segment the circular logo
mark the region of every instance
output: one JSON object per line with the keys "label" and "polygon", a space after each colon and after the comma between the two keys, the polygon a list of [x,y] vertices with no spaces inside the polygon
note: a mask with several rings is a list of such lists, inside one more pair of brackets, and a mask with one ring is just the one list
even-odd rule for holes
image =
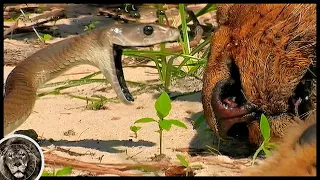
{"label": "circular logo", "polygon": [[24,135],[16,134],[12,134],[14,135],[9,135],[4,138],[0,140],[0,179],[6,179],[10,180],[13,179],[34,180],[38,180],[41,176],[44,169],[44,156],[39,144],[29,137]]}

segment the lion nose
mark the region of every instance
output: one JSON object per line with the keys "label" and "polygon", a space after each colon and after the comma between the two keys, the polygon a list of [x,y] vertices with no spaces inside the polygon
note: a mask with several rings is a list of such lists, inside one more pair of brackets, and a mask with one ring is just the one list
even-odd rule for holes
{"label": "lion nose", "polygon": [[18,161],[16,163],[15,161],[13,165],[18,167],[22,165],[22,163]]}

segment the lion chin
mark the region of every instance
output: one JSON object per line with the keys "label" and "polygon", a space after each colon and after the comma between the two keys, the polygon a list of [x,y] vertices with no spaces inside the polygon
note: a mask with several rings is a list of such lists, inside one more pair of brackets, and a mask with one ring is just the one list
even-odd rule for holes
{"label": "lion chin", "polygon": [[20,172],[17,172],[12,174],[17,178],[21,178],[25,175],[24,174]]}
{"label": "lion chin", "polygon": [[13,176],[17,178],[21,178],[25,176],[24,174],[25,172],[26,166],[27,168],[27,164],[28,163],[24,164],[18,167],[16,166],[10,165],[12,164],[7,164],[7,165]]}

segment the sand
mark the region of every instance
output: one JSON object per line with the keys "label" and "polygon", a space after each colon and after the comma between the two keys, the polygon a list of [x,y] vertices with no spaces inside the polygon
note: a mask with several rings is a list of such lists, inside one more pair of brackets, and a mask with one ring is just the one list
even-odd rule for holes
{"label": "sand", "polygon": [[[115,102],[107,102],[101,110],[87,110],[87,101],[70,97],[69,94],[87,97],[94,95],[102,95],[110,98],[117,97],[110,85],[106,83],[92,83],[62,90],[60,95],[47,95],[37,99],[33,111],[29,117],[18,129],[34,129],[43,140],[39,144],[45,149],[55,149],[51,153],[64,157],[70,158],[85,162],[106,163],[123,163],[154,162],[153,158],[159,153],[159,134],[155,132],[158,125],[154,123],[140,124],[141,128],[136,139],[130,128],[136,120],[146,117],[157,118],[154,106],[155,101],[159,94],[159,90],[150,88],[134,96],[135,100],[131,105]],[[240,175],[242,169],[250,165],[251,161],[249,158],[237,159],[232,159],[226,156],[211,154],[207,156],[200,156],[192,157],[186,152],[175,151],[176,148],[204,148],[212,143],[212,134],[203,130],[207,128],[204,123],[200,129],[193,129],[193,123],[202,113],[201,92],[181,97],[172,102],[172,109],[167,118],[177,119],[186,124],[187,129],[173,126],[170,131],[163,131],[163,152],[167,157],[162,161],[179,164],[175,154],[182,154],[194,164],[201,164],[203,169],[195,170],[196,176],[229,176]],[[6,39],[4,43],[5,61],[8,66],[4,66],[4,82],[10,71],[14,68],[13,64],[22,60],[43,47],[33,41],[29,42],[18,38],[14,39]],[[144,67],[140,68],[124,68],[124,75],[126,80],[148,84],[150,87],[155,84],[159,84],[159,77],[155,69]],[[67,80],[78,79],[97,71],[97,68],[87,65],[81,65],[71,69],[47,83],[57,82]],[[170,89],[176,93],[190,91],[189,83],[198,85],[193,86],[195,91],[201,89],[201,82],[195,82],[184,79]],[[96,176],[96,174],[86,171],[74,169],[71,176],[84,175]],[[155,173],[132,170],[126,172],[139,173],[147,176],[164,175],[163,171]],[[58,147],[87,155],[76,156],[57,150]],[[39,89],[38,93],[47,92],[53,88]],[[137,89],[136,85],[128,87],[131,92]],[[52,170],[52,165],[46,165],[46,169]],[[146,65],[155,65],[152,61]],[[64,38],[58,38],[54,41],[62,40]],[[100,74],[97,78],[104,78]],[[112,173],[103,175],[117,175]]]}

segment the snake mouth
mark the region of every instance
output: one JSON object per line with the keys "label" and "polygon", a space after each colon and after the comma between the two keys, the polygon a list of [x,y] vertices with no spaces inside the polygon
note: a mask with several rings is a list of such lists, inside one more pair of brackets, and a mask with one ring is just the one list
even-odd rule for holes
{"label": "snake mouth", "polygon": [[124,47],[117,45],[113,45],[113,53],[115,64],[117,80],[118,80],[121,90],[122,93],[127,101],[132,102],[134,101],[134,99],[127,86],[124,76],[122,64],[122,55],[123,49]]}

